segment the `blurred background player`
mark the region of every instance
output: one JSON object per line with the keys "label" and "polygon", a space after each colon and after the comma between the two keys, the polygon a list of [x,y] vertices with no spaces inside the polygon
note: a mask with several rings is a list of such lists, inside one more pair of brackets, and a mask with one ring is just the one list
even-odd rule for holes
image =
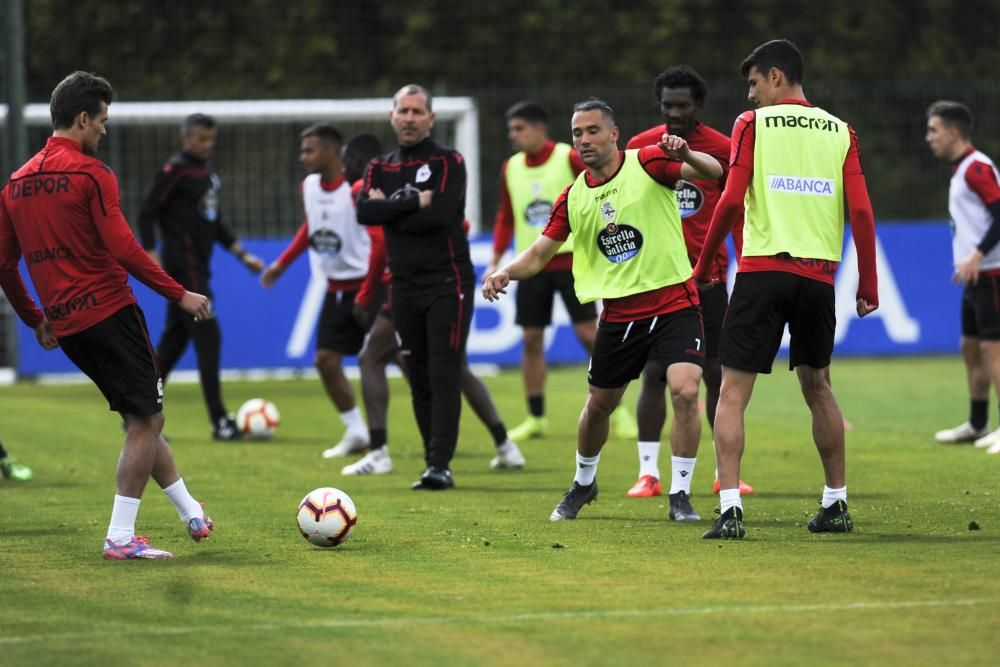
{"label": "blurred background player", "polygon": [[[688,65],[679,65],[664,70],[654,79],[653,91],[665,121],[631,138],[625,148],[635,149],[658,144],[664,133],[684,137],[690,149],[707,153],[721,163],[724,173],[719,179],[682,181],[677,196],[686,247],[692,266],[697,262],[713,212],[724,187],[730,152],[730,138],[698,120],[697,116],[703,109],[708,90],[704,79]],[[665,369],[651,365],[644,371],[641,391],[637,402],[639,478],[626,495],[630,497],[660,496],[662,492],[658,464],[661,433],[667,414],[662,378]],[[723,244],[712,262],[712,279],[720,283],[718,287],[699,291],[704,328],[705,364],[702,378],[706,388],[705,408],[709,427],[713,427],[721,380],[721,370],[718,357],[719,338],[728,302],[726,283],[729,253]],[[689,497],[698,448],[697,441],[690,451],[682,451],[672,437],[671,484],[668,497],[680,507],[681,495]],[[686,515],[678,510],[674,518],[696,520],[700,518],[697,514]],[[752,487],[740,481],[741,493],[752,493]],[[718,493],[717,470],[714,492]]]}
{"label": "blurred background player", "polygon": [[[368,273],[355,301],[355,317],[368,321],[373,309],[378,309],[359,359],[360,371],[371,440],[371,451],[358,461],[342,468],[343,475],[385,474],[393,471],[387,441],[387,414],[390,395],[386,373],[387,364],[394,361],[405,376],[407,367],[398,347],[391,311],[391,273],[388,269],[384,237],[380,227],[370,227],[374,232],[371,262]],[[525,460],[516,443],[510,439],[489,392],[484,383],[473,374],[465,359],[461,374],[461,390],[470,406],[489,431],[496,447],[496,454],[490,462],[492,469],[518,469],[524,466]],[[355,173],[359,176],[369,160],[381,153],[381,147],[373,135],[358,135],[347,144],[344,159],[349,179]]]}
{"label": "blurred background player", "polygon": [[988,426],[988,404],[991,380],[1000,389],[1000,309],[997,302],[998,280],[1000,273],[1000,190],[997,168],[993,161],[972,145],[973,114],[967,106],[958,102],[941,100],[934,103],[927,110],[926,142],[934,156],[948,162],[952,168],[948,208],[952,223],[955,282],[964,285],[961,308],[961,347],[970,399],[970,413],[968,421],[956,427],[938,432],[935,437],[940,443],[974,443],[976,447],[986,447],[989,453],[1000,453],[1000,428],[990,434]]}
{"label": "blurred background player", "polygon": [[314,125],[301,133],[300,160],[308,174],[301,187],[305,219],[292,241],[282,253],[262,274],[261,283],[270,288],[291,264],[308,248],[312,270],[327,280],[327,291],[317,329],[315,364],[327,394],[337,410],[347,430],[338,444],[322,452],[325,459],[365,450],[369,444],[368,431],[356,402],[353,389],[343,370],[343,357],[358,354],[364,342],[365,330],[353,315],[355,297],[367,272],[372,244],[371,229],[358,225],[351,185],[345,176],[341,160],[343,135],[330,125]]}
{"label": "blurred background player", "polygon": [[[202,114],[192,114],[185,118],[180,127],[181,152],[173,156],[157,171],[140,212],[139,227],[143,246],[168,274],[187,289],[212,296],[209,280],[211,276],[211,260],[214,244],[218,243],[234,254],[246,268],[255,273],[262,271],[263,261],[247,251],[223,223],[219,206],[220,179],[210,158],[217,138],[216,123],[212,117]],[[193,340],[203,396],[216,440],[237,440],[242,435],[222,401],[220,376],[221,332],[217,317],[195,319],[173,302],[167,306],[166,322],[157,347],[157,355],[163,378],[167,378],[183,354],[189,342]],[[156,227],[160,230],[161,252],[156,252]]]}
{"label": "blurred background player", "polygon": [[[487,276],[495,272],[501,259],[513,241],[515,256],[532,244],[546,224],[556,197],[587,167],[570,145],[551,140],[547,127],[548,114],[539,103],[521,100],[505,112],[509,141],[517,153],[501,164],[500,201],[495,220],[493,257],[485,272]],[[544,338],[545,328],[551,324],[555,293],[559,293],[572,323],[575,335],[590,357],[597,331],[595,303],[580,304],[573,287],[573,239],[571,235],[540,273],[518,283],[516,297],[516,323],[523,328],[522,376],[529,413],[523,422],[511,429],[510,436],[516,441],[545,437],[548,427],[545,415],[545,382],[547,369]],[[636,425],[627,409],[621,407],[613,413],[616,435],[625,438],[636,437]]]}
{"label": "blurred background player", "polygon": [[[483,296],[492,301],[505,292],[510,280],[521,280],[540,272],[572,230],[578,238],[573,265],[575,288],[581,303],[603,298],[603,308],[588,375],[589,393],[579,420],[575,479],[549,518],[553,521],[575,519],[580,509],[598,496],[596,473],[601,451],[608,437],[609,419],[630,381],[636,379],[651,360],[661,361],[675,410],[674,438],[683,439],[686,449],[699,439],[701,427],[697,399],[704,353],[701,316],[684,241],[674,188],[682,178],[719,178],[723,168],[708,154],[689,150],[683,138],[663,134],[660,145],[620,152],[617,145],[619,134],[611,107],[598,99],[576,104],[571,122],[574,144],[587,168],[558,198],[543,233],[508,265],[484,279]],[[684,513],[694,513],[688,502]]]}
{"label": "blurred background player", "polygon": [[715,441],[721,488],[719,517],[704,539],[742,539],[745,533],[739,483],[740,464],[745,444],[744,416],[758,373],[770,373],[786,324],[792,334],[788,368],[795,370],[803,397],[812,417],[812,435],[826,477],[819,512],[807,523],[810,532],[848,532],[854,527],[847,507],[845,425],[829,379],[836,321],[834,275],[842,256],[846,199],[857,255],[859,277],[855,310],[861,318],[878,308],[874,221],[855,133],[848,124],[806,101],[802,85],[804,66],[801,54],[792,42],[780,38],[761,45],[742,61],[740,71],[748,83],[748,100],[759,108],[740,114],[732,130],[733,152],[726,186],[716,209],[693,275],[700,284],[711,284],[718,249],[740,216],[747,200],[742,249],[734,290],[723,327],[720,349],[723,376],[715,423]]}
{"label": "blurred background player", "polygon": [[[126,437],[117,465],[117,491],[102,556],[109,560],[172,558],[172,553],[151,547],[145,538],[135,536],[135,523],[143,493],[150,475],[161,486],[183,521],[191,538],[197,542],[212,535],[213,525],[178,474],[170,448],[162,436],[163,385],[143,315],[127,282],[129,273],[198,321],[212,316],[207,297],[187,291],[156,265],[137,243],[120,208],[120,192],[114,171],[94,156],[105,131],[113,91],[108,81],[91,73],[75,72],[58,84],[51,96],[50,108],[54,132],[42,150],[16,171],[0,194],[0,285],[20,318],[33,329],[40,344],[50,350],[58,346],[92,380],[126,424]],[[17,268],[22,253],[45,311],[44,316],[27,291]]]}
{"label": "blurred background player", "polygon": [[406,357],[414,412],[424,444],[426,468],[412,489],[442,490],[455,486],[450,466],[456,448],[461,407],[460,378],[472,315],[475,278],[464,228],[466,174],[464,158],[457,151],[440,146],[429,136],[435,120],[430,93],[421,86],[411,83],[395,93],[389,119],[399,144],[394,151],[369,163],[358,199],[358,219],[362,224],[383,226],[392,276],[392,311],[402,354]]}
{"label": "blurred background player", "polygon": [[0,474],[5,479],[9,479],[17,481],[30,481],[34,475],[31,469],[17,459],[11,456],[4,447],[2,442],[0,442]]}

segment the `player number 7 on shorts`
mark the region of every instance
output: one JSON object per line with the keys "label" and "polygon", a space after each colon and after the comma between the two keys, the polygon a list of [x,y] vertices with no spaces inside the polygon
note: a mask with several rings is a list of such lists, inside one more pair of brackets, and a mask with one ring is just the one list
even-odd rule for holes
{"label": "player number 7 on shorts", "polygon": [[695,338],[696,344],[696,350],[699,351],[700,351],[701,338]]}

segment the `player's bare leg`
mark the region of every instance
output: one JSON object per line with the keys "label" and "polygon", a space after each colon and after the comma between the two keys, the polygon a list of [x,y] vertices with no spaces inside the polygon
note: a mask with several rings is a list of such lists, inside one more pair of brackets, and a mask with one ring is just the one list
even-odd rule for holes
{"label": "player's bare leg", "polygon": [[337,445],[324,451],[324,458],[343,456],[365,450],[369,445],[369,436],[367,427],[356,404],[353,388],[343,371],[343,354],[334,350],[318,349],[315,356],[315,364],[327,394],[337,409],[340,417],[346,428],[345,434]]}
{"label": "player's bare leg", "polygon": [[400,360],[395,330],[391,318],[376,316],[359,357],[362,391],[368,422],[370,451],[359,460],[342,468],[342,475],[388,474],[393,471],[387,440],[387,415],[390,393],[386,370],[387,364],[396,359],[405,374],[405,367]]}
{"label": "player's bare leg", "polygon": [[826,481],[823,491],[820,510],[807,526],[811,532],[850,532],[853,528],[853,523],[847,509],[846,466],[843,417],[832,390],[829,366],[821,369],[800,365],[795,368],[803,395],[812,415],[813,437],[823,465]]}
{"label": "player's bare leg", "polygon": [[697,521],[701,518],[690,504],[690,492],[701,433],[701,420],[698,408],[699,387],[702,375],[702,368],[696,364],[685,362],[670,364],[666,373],[666,378],[674,414],[671,430],[671,486],[669,492],[669,519],[681,521]]}
{"label": "player's bare leg", "polygon": [[588,396],[578,422],[578,439],[574,482],[550,516],[550,521],[575,519],[580,508],[597,498],[598,489],[596,474],[601,450],[608,438],[610,418],[625,391],[626,387],[608,389],[595,387],[590,385]]}
{"label": "player's bare leg", "polygon": [[661,361],[649,360],[643,370],[640,391],[637,401],[638,453],[640,466],[637,481],[627,492],[627,496],[635,498],[661,496],[662,490],[658,460],[662,431],[667,415],[666,398],[667,386],[665,381],[666,369]]}
{"label": "player's bare leg", "polygon": [[544,352],[544,327],[523,327],[522,380],[529,407],[529,415],[522,423],[510,429],[509,436],[517,442],[535,438],[544,438],[547,433],[547,420],[544,409],[544,398],[547,367]]}

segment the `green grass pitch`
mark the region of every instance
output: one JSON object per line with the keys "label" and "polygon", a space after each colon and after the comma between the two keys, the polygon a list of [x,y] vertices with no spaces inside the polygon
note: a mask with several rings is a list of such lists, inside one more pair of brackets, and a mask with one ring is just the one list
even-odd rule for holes
{"label": "green grass pitch", "polygon": [[[423,462],[404,383],[393,380],[389,441],[397,472],[376,478],[342,478],[344,460],[324,461],[319,453],[338,438],[342,429],[318,382],[227,383],[224,394],[233,410],[249,397],[268,397],[282,410],[282,425],[274,441],[236,444],[212,443],[197,385],[168,386],[166,431],[188,486],[216,520],[216,535],[198,546],[189,540],[172,507],[153,482],[147,489],[136,529],[177,556],[166,562],[103,562],[99,556],[114,494],[114,469],[122,438],[118,422],[94,387],[18,385],[0,389],[0,439],[36,472],[29,484],[0,483],[0,665],[547,665],[728,664],[741,665],[996,664],[1000,638],[1000,458],[969,447],[936,445],[932,432],[964,420],[967,409],[962,366],[956,358],[834,361],[833,379],[844,413],[855,425],[847,437],[849,502],[856,527],[851,535],[811,535],[804,526],[817,507],[823,479],[794,375],[783,370],[760,378],[748,412],[744,476],[758,492],[746,501],[748,539],[738,543],[701,540],[717,502],[711,491],[714,458],[707,426],[694,479],[694,505],[706,519],[696,525],[667,522],[666,498],[635,500],[624,497],[638,470],[634,442],[610,441],[599,468],[600,497],[573,522],[548,523],[548,515],[572,480],[575,427],[587,386],[583,368],[551,371],[548,385],[549,439],[521,443],[529,464],[520,472],[490,472],[492,446],[486,429],[465,409],[454,470],[457,489],[440,493],[411,492]],[[358,506],[360,524],[346,544],[328,551],[310,546],[297,532],[294,515],[300,497],[319,485],[347,490]],[[525,415],[519,376],[515,371],[486,380],[509,426]],[[669,480],[669,450],[660,457],[662,474]],[[638,386],[625,399],[633,407]]]}

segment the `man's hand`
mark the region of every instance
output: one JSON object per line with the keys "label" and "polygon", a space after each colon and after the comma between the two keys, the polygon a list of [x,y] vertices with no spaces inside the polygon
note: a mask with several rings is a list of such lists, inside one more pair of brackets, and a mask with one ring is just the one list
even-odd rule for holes
{"label": "man's hand", "polygon": [[43,319],[41,323],[34,329],[37,341],[46,350],[51,350],[56,348],[59,344],[57,339],[53,334],[50,323],[47,319]]}
{"label": "man's hand", "polygon": [[419,193],[419,208],[423,209],[429,207],[431,204],[433,194],[433,190],[424,190]]}
{"label": "man's hand", "polygon": [[377,188],[372,189],[367,192],[369,199],[378,200],[385,200],[386,198],[385,194],[381,190]]}
{"label": "man's hand", "polygon": [[264,267],[264,263],[262,259],[248,252],[244,252],[241,256],[241,261],[252,273],[257,274],[261,272]]}
{"label": "man's hand", "polygon": [[686,140],[679,136],[664,133],[658,146],[668,157],[678,160],[686,162],[690,151]]}
{"label": "man's hand", "polygon": [[510,282],[510,278],[508,272],[504,270],[500,270],[488,275],[484,280],[482,288],[482,294],[485,299],[490,302],[499,300],[501,294],[506,294],[506,288]]}
{"label": "man's hand", "polygon": [[209,299],[205,296],[197,293],[186,291],[178,303],[181,308],[194,316],[195,321],[201,321],[209,319],[214,316]]}
{"label": "man's hand", "polygon": [[284,272],[286,268],[276,261],[270,264],[266,269],[261,276],[260,281],[263,286],[267,288],[272,287]]}
{"label": "man's hand", "polygon": [[982,254],[977,248],[964,260],[955,265],[956,270],[952,280],[956,283],[972,285],[978,282],[980,266],[983,258]]}
{"label": "man's hand", "polygon": [[859,317],[863,318],[865,316],[878,309],[878,304],[873,305],[864,299],[862,298],[858,298],[856,304],[856,311]]}
{"label": "man's hand", "polygon": [[370,311],[367,305],[356,302],[353,305],[352,314],[355,321],[363,330],[368,331],[370,324],[370,319],[369,315]]}

